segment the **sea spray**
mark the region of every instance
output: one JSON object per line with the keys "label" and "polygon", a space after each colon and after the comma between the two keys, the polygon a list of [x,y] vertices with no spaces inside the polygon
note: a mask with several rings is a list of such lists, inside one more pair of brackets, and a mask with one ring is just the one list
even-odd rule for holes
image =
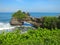
{"label": "sea spray", "polygon": [[8,23],[6,23],[0,22],[0,30],[10,30],[15,28],[15,26],[12,26]]}
{"label": "sea spray", "polygon": [[13,26],[9,24],[11,23],[6,23],[0,22],[0,33],[3,32],[10,32],[16,30],[16,28],[22,32],[20,33],[24,33],[28,31],[26,30],[33,29],[34,29],[30,23],[26,22],[24,22],[24,25],[20,26]]}

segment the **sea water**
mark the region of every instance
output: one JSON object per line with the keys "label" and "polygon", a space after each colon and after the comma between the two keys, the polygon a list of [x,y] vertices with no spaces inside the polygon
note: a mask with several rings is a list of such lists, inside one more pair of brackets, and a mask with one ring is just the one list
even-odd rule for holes
{"label": "sea water", "polygon": [[7,13],[3,12],[5,13],[0,13],[0,31],[5,30],[6,31],[10,31],[8,30],[12,31],[10,30],[16,27],[15,26],[11,26],[9,22],[10,22],[12,15],[12,13]]}
{"label": "sea water", "polygon": [[60,13],[53,13],[49,12],[51,13],[47,12],[32,12],[29,14],[33,17],[37,17],[38,18],[46,16],[59,16],[60,14]]}
{"label": "sea water", "polygon": [[[15,28],[15,26],[11,26],[10,23],[13,13],[4,12],[0,12],[0,30],[7,30]],[[32,17],[39,17],[37,18],[44,16],[58,16],[60,13],[45,13],[35,12],[31,12],[30,15]],[[24,25],[22,26],[32,26],[30,23],[24,22]]]}

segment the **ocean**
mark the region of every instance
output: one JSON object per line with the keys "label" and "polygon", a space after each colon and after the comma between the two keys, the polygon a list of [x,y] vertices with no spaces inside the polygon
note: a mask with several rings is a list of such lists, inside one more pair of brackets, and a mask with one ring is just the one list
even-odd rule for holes
{"label": "ocean", "polygon": [[[12,14],[14,13],[9,13],[3,12],[5,13],[0,13],[0,30],[11,29],[15,27],[13,26],[11,26],[10,23],[9,23],[12,17]],[[30,16],[38,18],[45,16],[59,16],[60,13],[44,13],[36,12],[32,12],[31,11]]]}
{"label": "ocean", "polygon": [[[31,11],[30,16],[39,18],[45,16],[59,16],[60,13],[42,13],[36,12],[32,12]],[[0,13],[0,22],[10,22],[10,21],[12,17],[13,13]]]}

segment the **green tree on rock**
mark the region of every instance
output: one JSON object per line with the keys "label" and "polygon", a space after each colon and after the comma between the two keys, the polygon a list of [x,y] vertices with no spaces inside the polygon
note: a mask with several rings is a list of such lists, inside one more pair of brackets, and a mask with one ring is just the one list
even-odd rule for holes
{"label": "green tree on rock", "polygon": [[18,19],[22,19],[26,17],[26,14],[24,13],[20,10],[19,10],[13,14],[13,18],[14,17]]}

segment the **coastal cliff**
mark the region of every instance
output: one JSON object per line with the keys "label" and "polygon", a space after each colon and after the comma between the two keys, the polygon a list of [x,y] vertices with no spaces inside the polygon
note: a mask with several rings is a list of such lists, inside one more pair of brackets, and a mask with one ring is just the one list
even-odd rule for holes
{"label": "coastal cliff", "polygon": [[24,21],[32,24],[34,26],[32,27],[38,28],[39,27],[51,29],[59,28],[60,30],[60,16],[56,17],[45,17],[37,18],[31,17],[29,13],[23,12],[19,10],[20,11],[18,11],[14,13],[10,22],[11,25],[15,25],[16,26],[17,25],[22,26],[24,23]]}
{"label": "coastal cliff", "polygon": [[35,18],[31,17],[29,13],[21,12],[20,10],[14,13],[10,22],[11,25],[16,25],[14,26],[19,25],[19,26],[23,25],[24,21],[25,21],[32,24],[34,27],[41,27],[39,26],[43,23],[38,22],[42,20],[39,18]]}

